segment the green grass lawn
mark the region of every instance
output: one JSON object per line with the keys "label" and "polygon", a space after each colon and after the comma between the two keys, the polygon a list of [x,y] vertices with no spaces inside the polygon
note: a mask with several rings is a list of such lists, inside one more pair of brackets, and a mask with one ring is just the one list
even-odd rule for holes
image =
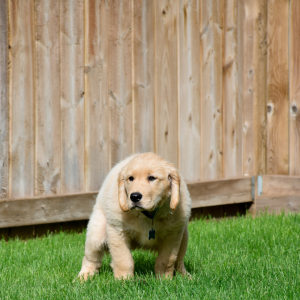
{"label": "green grass lawn", "polygon": [[183,299],[300,299],[300,215],[283,215],[277,216],[266,215],[253,219],[249,216],[208,222],[203,220],[191,222],[189,226],[190,237],[188,250],[185,260],[187,269],[192,275],[192,279],[183,278],[179,275],[175,276],[173,280],[157,280],[153,274],[155,259],[155,254],[145,251],[134,251],[135,269],[135,278],[124,282],[114,280],[112,271],[109,265],[110,257],[106,256],[99,274],[89,281],[83,284],[73,280],[79,272],[84,251],[85,234],[71,233],[61,233],[27,241],[12,240],[8,242],[0,241],[0,299]]}

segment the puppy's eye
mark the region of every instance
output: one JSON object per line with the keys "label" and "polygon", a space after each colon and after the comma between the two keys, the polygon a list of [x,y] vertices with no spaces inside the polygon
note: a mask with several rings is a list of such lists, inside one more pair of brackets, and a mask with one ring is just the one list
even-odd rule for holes
{"label": "puppy's eye", "polygon": [[134,179],[133,175],[132,177],[131,175],[128,179],[131,181],[135,180]]}
{"label": "puppy's eye", "polygon": [[151,176],[148,177],[149,182],[150,181],[153,181],[157,179],[155,177],[151,175]]}

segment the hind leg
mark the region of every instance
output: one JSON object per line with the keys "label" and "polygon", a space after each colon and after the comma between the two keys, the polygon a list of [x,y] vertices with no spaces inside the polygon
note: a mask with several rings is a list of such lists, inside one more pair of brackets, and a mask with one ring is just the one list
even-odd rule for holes
{"label": "hind leg", "polygon": [[183,275],[189,275],[190,277],[190,274],[186,271],[183,260],[186,253],[188,242],[188,231],[187,224],[184,230],[181,242],[180,247],[178,254],[177,259],[175,263],[175,270]]}
{"label": "hind leg", "polygon": [[78,277],[82,277],[87,281],[88,276],[92,276],[99,271],[101,265],[102,259],[104,255],[107,250],[106,233],[106,220],[105,216],[102,211],[103,210],[98,209],[94,209],[93,213],[89,222],[87,230],[87,234],[85,246],[85,255],[83,259],[81,271],[79,272]]}

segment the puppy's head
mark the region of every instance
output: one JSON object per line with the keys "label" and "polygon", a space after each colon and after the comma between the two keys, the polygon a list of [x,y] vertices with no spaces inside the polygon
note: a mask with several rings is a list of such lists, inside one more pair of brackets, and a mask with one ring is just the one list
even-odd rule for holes
{"label": "puppy's head", "polygon": [[175,210],[179,201],[180,178],[178,172],[172,165],[156,154],[150,153],[144,153],[133,158],[121,171],[118,178],[119,198],[119,203],[122,210],[126,211],[134,209],[141,210],[151,211],[160,206],[166,201],[170,200],[170,206],[173,211]]}

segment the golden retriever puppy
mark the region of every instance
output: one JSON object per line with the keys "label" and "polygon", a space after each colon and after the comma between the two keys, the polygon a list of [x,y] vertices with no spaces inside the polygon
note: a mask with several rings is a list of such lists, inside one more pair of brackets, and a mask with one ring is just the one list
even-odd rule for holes
{"label": "golden retriever puppy", "polygon": [[172,277],[175,269],[182,274],[187,274],[183,260],[186,252],[188,240],[188,224],[191,208],[191,199],[186,185],[176,169],[169,163],[159,156],[153,153],[145,153],[131,156],[117,164],[109,173],[103,184],[99,193],[88,225],[84,256],[81,270],[78,276],[86,280],[89,275],[93,275],[99,271],[104,253],[108,250],[112,258],[111,264],[115,278],[127,278],[134,275],[134,263],[131,252],[132,249],[139,248],[154,250],[158,253],[155,265],[155,274],[164,276]]}

